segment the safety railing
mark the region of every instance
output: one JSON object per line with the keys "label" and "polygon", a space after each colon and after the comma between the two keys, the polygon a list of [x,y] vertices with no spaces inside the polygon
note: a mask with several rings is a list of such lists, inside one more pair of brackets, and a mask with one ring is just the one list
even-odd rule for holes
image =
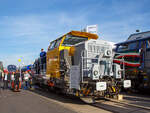
{"label": "safety railing", "polygon": [[38,60],[37,60],[34,68],[37,74],[42,74],[42,75],[46,73],[46,57],[44,57],[40,58],[42,57],[38,58]]}

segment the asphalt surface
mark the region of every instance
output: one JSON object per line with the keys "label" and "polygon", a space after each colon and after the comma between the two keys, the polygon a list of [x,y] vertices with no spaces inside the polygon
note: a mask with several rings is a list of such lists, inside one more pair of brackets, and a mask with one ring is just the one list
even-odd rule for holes
{"label": "asphalt surface", "polygon": [[63,106],[56,103],[52,101],[49,101],[45,99],[41,98],[38,96],[32,94],[27,91],[22,90],[21,92],[13,92],[9,90],[4,90],[4,91],[2,90],[0,94],[0,113],[76,113],[76,112],[70,109],[66,108]]}
{"label": "asphalt surface", "polygon": [[109,111],[97,108],[87,104],[80,100],[79,98],[69,97],[65,95],[57,94],[56,93],[38,89],[30,90],[21,90],[21,92],[14,92],[10,90],[4,90],[0,89],[0,113],[110,113]]}
{"label": "asphalt surface", "polygon": [[[21,90],[21,92],[13,92],[10,90],[0,90],[0,113],[150,113],[150,110],[148,110],[132,106],[125,104],[117,103],[109,101],[102,100],[98,100],[95,104],[88,104],[84,102],[80,99],[75,97],[63,95],[64,94],[56,94],[58,93],[48,91],[38,87],[33,90]],[[130,104],[139,105],[145,107],[149,107],[150,109],[150,96],[149,96],[131,94],[129,95],[124,95],[124,100],[121,102],[125,102]]]}

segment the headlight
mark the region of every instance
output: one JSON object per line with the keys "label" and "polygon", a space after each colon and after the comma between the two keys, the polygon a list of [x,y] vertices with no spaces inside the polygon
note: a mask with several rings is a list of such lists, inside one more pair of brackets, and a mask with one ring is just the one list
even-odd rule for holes
{"label": "headlight", "polygon": [[98,71],[94,71],[94,74],[95,76],[98,75]]}
{"label": "headlight", "polygon": [[105,50],[104,56],[109,57],[112,55],[112,51],[107,49],[108,50]]}
{"label": "headlight", "polygon": [[108,56],[111,55],[111,51],[109,50],[107,50],[107,54]]}

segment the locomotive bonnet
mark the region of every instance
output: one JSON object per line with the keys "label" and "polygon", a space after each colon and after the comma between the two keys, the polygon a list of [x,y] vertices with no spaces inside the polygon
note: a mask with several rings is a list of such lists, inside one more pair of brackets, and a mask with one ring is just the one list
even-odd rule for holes
{"label": "locomotive bonnet", "polygon": [[[92,40],[92,39],[87,41],[79,43],[74,46],[75,50],[73,58],[73,65],[71,66],[70,77],[71,84],[70,85],[71,88],[75,88],[79,89],[81,88],[80,84],[83,83],[88,82],[89,87],[91,86],[96,88],[92,88],[100,91],[102,91],[107,89],[107,86],[114,87],[118,87],[114,85],[118,82],[123,78],[121,71],[120,65],[116,64],[113,63],[113,59],[114,55],[113,48],[111,42],[106,41],[102,40]],[[75,78],[76,77],[78,78],[78,82],[74,82]],[[77,66],[76,70],[73,69]],[[76,73],[78,72],[78,74],[74,74],[76,72]],[[118,81],[116,80],[114,79],[118,79]],[[75,71],[74,73],[73,70]]]}
{"label": "locomotive bonnet", "polygon": [[[113,76],[114,74],[117,78],[121,78],[121,73],[117,74],[119,75],[115,75],[117,73],[113,73],[113,57],[114,55],[113,51],[112,46],[108,41],[100,40],[88,40],[90,41],[83,42],[76,45],[75,46],[76,50],[75,52],[74,59],[75,65],[80,65],[83,71],[83,77],[90,77],[94,80],[98,80],[99,78],[103,78],[105,76]],[[118,70],[120,69],[118,65]],[[81,63],[82,61],[82,65]],[[115,65],[117,65],[116,63]]]}

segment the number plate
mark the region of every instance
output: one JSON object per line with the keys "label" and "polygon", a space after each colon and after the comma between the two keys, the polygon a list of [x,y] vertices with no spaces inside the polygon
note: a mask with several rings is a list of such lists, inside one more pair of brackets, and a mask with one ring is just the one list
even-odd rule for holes
{"label": "number plate", "polygon": [[125,88],[130,88],[131,86],[131,80],[124,80],[124,85],[123,83],[124,87]]}
{"label": "number plate", "polygon": [[107,84],[106,86],[106,82],[97,82],[96,85],[96,90],[98,91],[102,91],[106,90]]}

